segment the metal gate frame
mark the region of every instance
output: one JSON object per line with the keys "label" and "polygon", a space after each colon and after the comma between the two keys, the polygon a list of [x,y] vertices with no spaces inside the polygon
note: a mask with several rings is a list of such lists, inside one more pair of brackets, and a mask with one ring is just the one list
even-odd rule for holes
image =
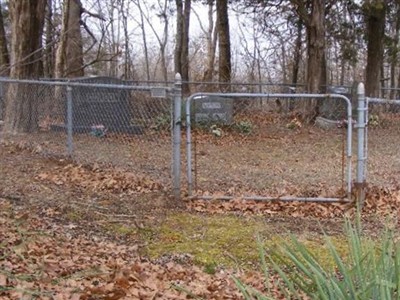
{"label": "metal gate frame", "polygon": [[[231,98],[240,98],[244,97],[252,99],[256,99],[265,98],[270,99],[275,98],[285,99],[290,98],[294,100],[301,100],[305,98],[310,99],[318,99],[318,100],[330,98],[341,99],[347,104],[347,157],[346,161],[347,169],[347,197],[335,198],[311,197],[283,197],[261,196],[245,196],[240,198],[245,200],[268,201],[278,200],[281,201],[292,201],[315,202],[352,202],[352,131],[353,127],[352,112],[352,105],[350,100],[345,96],[338,94],[306,94],[256,93],[195,93],[186,99],[186,132],[187,154],[187,173],[188,195],[190,199],[201,199],[208,200],[212,199],[229,200],[236,198],[232,196],[220,196],[216,197],[210,196],[199,196],[193,195],[192,162],[192,151],[191,128],[191,106],[192,102],[199,100],[206,96],[215,96]],[[365,124],[365,119],[360,121]],[[365,111],[362,115],[365,116]],[[358,115],[360,116],[360,111]]]}

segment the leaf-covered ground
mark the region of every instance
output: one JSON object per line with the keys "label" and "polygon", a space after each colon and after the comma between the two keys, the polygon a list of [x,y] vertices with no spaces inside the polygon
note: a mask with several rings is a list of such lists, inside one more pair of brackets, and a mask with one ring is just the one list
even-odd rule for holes
{"label": "leaf-covered ground", "polygon": [[[321,257],[325,255],[321,237],[323,229],[333,237],[339,246],[342,242],[342,216],[354,213],[354,206],[341,204],[261,203],[237,200],[228,202],[210,201],[186,201],[178,203],[166,196],[165,189],[162,183],[130,172],[93,165],[82,166],[62,158],[46,157],[18,144],[0,145],[0,299],[187,299],[190,293],[204,299],[242,299],[232,279],[234,275],[263,291],[267,287],[259,271],[256,237],[260,238],[265,247],[275,247],[290,233],[294,233]],[[389,216],[397,216],[400,198],[399,192],[394,188],[370,188],[363,215],[366,232],[371,235],[377,235]],[[271,275],[267,285],[273,294],[277,279]],[[347,249],[340,249],[345,255]],[[281,296],[276,292],[276,299]]]}
{"label": "leaf-covered ground", "polygon": [[1,146],[0,166],[0,299],[185,299],[193,295],[206,299],[240,299],[240,294],[232,278],[236,276],[262,290],[264,283],[259,272],[243,269],[208,267],[196,262],[194,256],[187,253],[170,252],[156,253],[151,251],[162,237],[157,237],[157,230],[167,223],[170,214],[181,214],[185,211],[165,196],[160,186],[144,178],[137,178],[132,174],[75,165],[65,160],[45,158],[19,146]]}
{"label": "leaf-covered ground", "polygon": [[[71,223],[62,225],[43,215],[40,218],[24,211],[14,212],[7,201],[1,202],[0,230],[1,245],[0,252],[0,299],[147,299],[186,299],[188,294],[184,289],[200,297],[207,299],[239,299],[240,295],[232,280],[233,272],[220,270],[212,275],[206,273],[189,261],[176,262],[172,260],[153,262],[139,256],[137,244],[114,242],[103,238],[72,233],[75,226]],[[260,275],[254,272],[235,272],[235,276],[240,276],[244,281],[253,284],[262,289],[262,281]]]}

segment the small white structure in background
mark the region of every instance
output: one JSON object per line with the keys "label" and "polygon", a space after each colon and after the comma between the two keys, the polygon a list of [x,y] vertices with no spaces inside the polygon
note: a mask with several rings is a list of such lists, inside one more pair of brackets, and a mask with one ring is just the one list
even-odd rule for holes
{"label": "small white structure in background", "polygon": [[[317,117],[315,121],[315,125],[321,128],[326,129],[345,128],[347,128],[348,124],[348,120],[347,119],[341,120],[333,120],[321,117]],[[356,122],[353,118],[352,123],[353,128],[354,126],[356,123]]]}
{"label": "small white structure in background", "polygon": [[341,121],[333,120],[321,117],[317,117],[315,121],[315,125],[321,128],[326,129],[334,129],[340,127],[341,127],[342,123]]}

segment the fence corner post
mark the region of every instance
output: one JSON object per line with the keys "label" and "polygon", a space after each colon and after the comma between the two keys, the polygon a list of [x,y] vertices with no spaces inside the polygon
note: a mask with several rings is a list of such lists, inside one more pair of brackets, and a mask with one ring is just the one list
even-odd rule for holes
{"label": "fence corner post", "polygon": [[71,85],[66,87],[67,97],[67,155],[71,157],[73,153],[73,104],[72,89]]}
{"label": "fence corner post", "polygon": [[365,162],[366,164],[365,143],[366,142],[365,131],[367,122],[366,117],[366,112],[368,108],[366,105],[365,88],[364,83],[359,83],[357,87],[357,103],[358,101],[357,110],[357,148],[357,162],[356,185],[355,183],[356,191],[356,199],[357,203],[361,209],[364,203],[365,197],[366,180],[365,175]]}
{"label": "fence corner post", "polygon": [[173,160],[172,164],[173,190],[175,200],[180,200],[181,184],[181,148],[181,116],[182,94],[182,81],[181,76],[178,72],[175,76],[174,91],[174,102],[173,125]]}

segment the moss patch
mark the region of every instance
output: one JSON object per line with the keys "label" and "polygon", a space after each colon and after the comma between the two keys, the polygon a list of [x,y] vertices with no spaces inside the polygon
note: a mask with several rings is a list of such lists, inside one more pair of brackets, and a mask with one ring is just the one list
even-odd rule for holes
{"label": "moss patch", "polygon": [[[168,216],[160,226],[152,230],[153,235],[141,236],[147,241],[146,254],[152,258],[158,258],[164,255],[189,254],[193,256],[195,263],[203,266],[211,272],[217,266],[242,267],[250,267],[259,264],[259,253],[255,237],[259,236],[266,251],[279,249],[285,242],[290,243],[290,233],[280,233],[273,224],[268,224],[260,217],[248,217],[229,215],[200,215],[185,213],[176,213]],[[333,268],[334,262],[324,241],[323,236],[308,232],[305,232],[297,236],[316,257],[320,258],[322,264]],[[339,252],[345,256],[348,252],[346,237],[337,236],[332,239]]]}
{"label": "moss patch", "polygon": [[242,264],[251,261],[257,260],[257,254],[255,240],[255,236],[263,231],[262,222],[251,219],[240,218],[235,216],[213,216],[197,215],[185,213],[170,215],[162,225],[154,232],[158,232],[149,242],[147,250],[150,257],[158,257],[167,254],[171,254],[184,253],[193,255],[195,262],[205,266]]}
{"label": "moss patch", "polygon": [[137,234],[138,231],[136,227],[128,226],[120,224],[108,224],[103,228],[109,233],[114,234],[120,236],[128,236]]}

